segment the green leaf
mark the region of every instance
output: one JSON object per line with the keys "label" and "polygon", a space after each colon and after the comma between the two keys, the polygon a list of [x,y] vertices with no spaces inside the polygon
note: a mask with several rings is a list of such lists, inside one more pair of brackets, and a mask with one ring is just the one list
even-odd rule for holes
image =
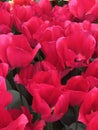
{"label": "green leaf", "polygon": [[32,105],[32,97],[25,87],[24,86],[20,84],[16,84],[16,88],[19,93],[24,96],[27,101],[29,105]]}
{"label": "green leaf", "polygon": [[58,121],[54,122],[53,123],[53,130],[62,130],[63,126],[64,126],[59,119]]}
{"label": "green leaf", "polygon": [[[13,96],[13,99],[11,104],[7,107],[8,109],[11,108],[18,108],[19,109],[22,105],[20,97],[20,93],[18,91],[14,90],[9,90],[9,92],[11,92]],[[29,107],[28,103],[23,95],[22,94],[23,106],[26,106],[28,109]]]}
{"label": "green leaf", "polygon": [[84,124],[77,122],[78,123],[75,122],[68,127],[71,128],[73,130],[85,130],[86,128]]}
{"label": "green leaf", "polygon": [[12,88],[12,87],[9,81],[6,79],[6,85],[8,90],[11,90]]}
{"label": "green leaf", "polygon": [[66,125],[65,125],[62,130],[73,130],[70,128]]}
{"label": "green leaf", "polygon": [[67,113],[62,117],[61,122],[63,125],[66,125],[64,124],[69,125],[76,121],[76,114],[73,107],[69,107]]}

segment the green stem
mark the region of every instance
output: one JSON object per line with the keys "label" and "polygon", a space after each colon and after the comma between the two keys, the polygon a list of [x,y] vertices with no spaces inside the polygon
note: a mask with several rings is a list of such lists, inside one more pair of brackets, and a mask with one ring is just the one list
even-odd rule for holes
{"label": "green stem", "polygon": [[78,130],[78,122],[77,122],[79,111],[79,107],[77,106],[75,107],[76,117],[76,130]]}

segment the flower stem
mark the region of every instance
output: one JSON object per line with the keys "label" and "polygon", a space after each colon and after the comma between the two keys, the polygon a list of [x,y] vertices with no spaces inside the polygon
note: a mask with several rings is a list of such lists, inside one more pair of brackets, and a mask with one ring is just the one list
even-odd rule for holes
{"label": "flower stem", "polygon": [[76,117],[76,130],[78,129],[78,122],[77,122],[79,111],[79,107],[77,106],[75,107]]}

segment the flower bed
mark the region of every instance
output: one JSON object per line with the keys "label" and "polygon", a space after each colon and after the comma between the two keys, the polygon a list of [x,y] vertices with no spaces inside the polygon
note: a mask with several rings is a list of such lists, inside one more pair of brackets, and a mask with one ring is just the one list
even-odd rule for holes
{"label": "flower bed", "polygon": [[38,2],[30,0],[15,0],[11,1],[0,1],[0,129],[3,130],[60,130],[97,130],[98,126],[97,120],[98,118],[98,51],[98,9],[98,2],[94,0],[90,1],[84,0],[55,1],[43,0],[39,0]]}

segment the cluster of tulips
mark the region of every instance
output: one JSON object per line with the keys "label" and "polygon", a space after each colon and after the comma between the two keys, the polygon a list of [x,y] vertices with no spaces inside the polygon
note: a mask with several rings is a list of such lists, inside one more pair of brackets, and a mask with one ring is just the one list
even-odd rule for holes
{"label": "cluster of tulips", "polygon": [[[54,129],[53,124],[56,122],[61,122],[64,130],[66,125],[68,128],[72,123],[76,121],[76,129],[78,130],[77,126],[79,122],[85,126],[84,130],[98,130],[98,23],[98,0],[70,0],[62,6],[56,5],[57,4],[52,5],[53,3],[60,3],[56,1],[50,2],[49,0],[39,0],[38,2],[30,0],[15,0],[11,1],[6,1],[4,2],[0,1],[0,130],[50,130]],[[74,111],[76,116],[75,120],[70,123],[67,122],[67,120],[62,121],[62,118],[66,116],[71,107]],[[15,97],[14,92],[20,94],[15,96],[17,97],[20,96],[21,103],[19,107],[15,107]],[[28,105],[25,105],[23,98],[24,96]],[[68,116],[69,120],[71,120],[71,116]]]}

